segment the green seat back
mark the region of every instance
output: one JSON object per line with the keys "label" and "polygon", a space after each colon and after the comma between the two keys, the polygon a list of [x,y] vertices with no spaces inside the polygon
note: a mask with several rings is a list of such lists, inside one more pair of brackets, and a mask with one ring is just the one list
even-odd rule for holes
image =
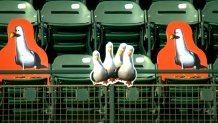
{"label": "green seat back", "polygon": [[[157,82],[158,80],[159,79],[153,76],[154,77],[146,78],[147,77],[141,78],[137,78],[134,83],[134,86],[128,88],[125,86],[115,86],[115,112],[116,112],[115,116],[120,116],[118,120],[120,121],[123,120],[133,121],[134,122],[139,121],[141,122],[152,121],[152,117],[151,119],[152,116],[154,121],[155,117],[156,107],[158,106],[156,102],[155,101],[155,87],[151,85],[158,83]],[[132,117],[132,115],[133,114],[136,116]]]}
{"label": "green seat back", "polygon": [[[207,101],[212,101],[214,97],[214,94],[210,87],[211,79],[209,78],[166,78],[165,81],[166,86],[165,87],[165,99],[167,104],[171,104],[174,110],[185,111],[187,112],[191,110],[195,111],[199,111],[203,109],[203,108],[206,104]],[[208,86],[205,86],[205,84],[208,84]],[[175,105],[175,110],[174,108]]]}
{"label": "green seat back", "polygon": [[46,2],[41,11],[41,15],[42,29],[44,29],[43,39],[44,37],[47,42],[49,47],[48,51],[51,56],[56,57],[57,55],[64,54],[91,54],[92,52],[90,43],[91,35],[91,13],[83,3],[76,1],[49,1],[51,2]]}
{"label": "green seat back", "polygon": [[98,4],[94,12],[96,26],[97,28],[97,37],[96,37],[99,42],[99,47],[101,52],[105,52],[105,51],[101,49],[104,49],[105,45],[108,41],[111,41],[114,45],[114,51],[116,51],[120,43],[124,42],[131,45],[135,47],[135,53],[145,54],[144,44],[143,40],[144,32],[144,13],[139,6],[139,5],[133,2],[129,1],[115,1],[117,2],[111,1],[103,1]]}
{"label": "green seat back", "polygon": [[[136,54],[133,55],[133,60],[135,67],[137,71],[137,77],[135,81],[134,82],[132,87],[128,88],[119,84],[118,83],[119,87],[115,85],[115,108],[116,116],[122,116],[118,118],[121,122],[121,120],[126,120],[135,122],[139,121],[144,122],[152,120],[148,118],[151,116],[155,116],[155,114],[151,111],[156,111],[155,107],[157,107],[157,106],[154,99],[155,99],[155,84],[157,84],[159,80],[157,76],[156,78],[154,73],[144,73],[143,70],[153,70],[155,69],[155,65],[153,64],[149,58],[144,55]],[[131,117],[133,113],[137,117]],[[145,117],[148,116],[150,116],[149,117]],[[127,118],[130,117],[132,118]]]}
{"label": "green seat back", "polygon": [[217,58],[218,50],[218,11],[217,7],[218,1],[210,1],[212,2],[207,2],[202,11],[202,22],[204,23],[204,27],[202,27],[202,31],[204,31],[204,40],[207,44],[208,45],[206,50],[210,53],[207,54],[214,57],[209,57],[212,58],[209,62],[215,63],[214,64],[214,66],[218,66],[215,64],[217,64],[215,60]]}
{"label": "green seat back", "polygon": [[46,109],[46,105],[48,105],[46,101],[46,92],[47,78],[32,78],[28,79],[4,79],[2,80],[3,84],[3,91],[4,95],[3,100],[3,110],[8,110],[10,115],[13,111],[14,115],[21,116],[32,115],[34,114],[39,115],[45,114],[45,112],[41,112],[41,114],[39,112],[44,110]]}
{"label": "green seat back", "polygon": [[99,0],[100,2],[103,1],[115,1],[113,2],[118,1],[132,1],[138,3],[139,3],[139,0]]}
{"label": "green seat back", "polygon": [[[52,65],[52,70],[69,70],[73,71],[69,74],[53,74],[54,81],[55,85],[59,85],[56,90],[57,96],[57,110],[60,107],[66,106],[66,108],[62,108],[61,113],[66,113],[66,115],[70,115],[69,114],[73,117],[79,114],[86,116],[77,120],[82,120],[87,116],[93,117],[91,116],[99,107],[100,109],[100,99],[99,95],[101,91],[98,87],[95,87],[90,79],[90,74],[93,69],[92,56],[86,55],[71,54],[67,54],[63,55],[57,56]],[[100,115],[96,113],[94,116]],[[58,112],[57,115],[59,115]]]}
{"label": "green seat back", "polygon": [[8,41],[8,37],[7,28],[8,23],[13,19],[18,18],[22,18],[26,19],[32,23],[35,29],[35,36],[37,33],[37,23],[38,25],[37,18],[37,13],[35,9],[34,9],[30,3],[23,1],[0,1],[0,49],[1,49],[5,46]]}
{"label": "green seat back", "polygon": [[82,82],[84,78],[85,79],[90,81],[89,75],[93,68],[92,57],[89,55],[68,54],[64,54],[66,55],[61,55],[57,57],[54,61],[52,65],[52,70],[72,70],[73,73],[71,74],[52,74],[56,77],[62,77],[78,79],[79,80],[80,78]]}

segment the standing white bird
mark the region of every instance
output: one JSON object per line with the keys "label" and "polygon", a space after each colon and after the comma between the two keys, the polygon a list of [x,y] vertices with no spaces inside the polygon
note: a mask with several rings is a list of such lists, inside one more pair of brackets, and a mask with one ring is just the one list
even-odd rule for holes
{"label": "standing white bird", "polygon": [[24,70],[26,68],[33,68],[34,66],[35,70],[37,68],[41,68],[46,66],[42,65],[41,66],[41,61],[38,55],[38,54],[33,51],[29,49],[26,43],[26,41],[23,29],[21,26],[16,26],[15,28],[15,32],[14,32],[10,34],[10,38],[15,37],[16,45],[16,53],[15,60],[16,64],[21,65],[22,69]]}
{"label": "standing white bird", "polygon": [[108,85],[107,78],[108,80],[108,74],[107,70],[103,67],[102,62],[100,58],[100,53],[98,51],[94,51],[93,54],[93,60],[94,66],[93,70],[90,75],[90,78],[94,85],[99,84]]}
{"label": "standing white bird", "polygon": [[180,65],[181,67],[181,69],[188,68],[196,68],[195,61],[195,54],[187,49],[184,39],[183,33],[181,29],[177,28],[176,30],[175,28],[174,34],[169,38],[174,39],[175,39],[175,41],[176,55],[174,59],[176,64]]}
{"label": "standing white bird", "polygon": [[125,43],[121,43],[118,49],[114,59],[114,63],[117,68],[119,68],[123,63],[123,54],[126,48],[127,44]]}
{"label": "standing white bird", "polygon": [[123,56],[123,63],[118,71],[118,76],[121,81],[124,82],[125,85],[127,85],[127,87],[131,87],[133,84],[132,82],[136,79],[137,73],[137,72],[134,66],[133,60],[133,56],[134,50],[133,46],[129,45],[128,46],[127,44],[126,49]]}
{"label": "standing white bird", "polygon": [[110,42],[109,41],[106,45],[106,54],[105,59],[103,63],[104,68],[107,70],[109,78],[108,81],[109,83],[113,83],[117,82],[115,80],[116,75],[117,77],[116,72],[116,65],[115,67],[114,62],[113,58],[114,60],[113,53],[113,44]]}

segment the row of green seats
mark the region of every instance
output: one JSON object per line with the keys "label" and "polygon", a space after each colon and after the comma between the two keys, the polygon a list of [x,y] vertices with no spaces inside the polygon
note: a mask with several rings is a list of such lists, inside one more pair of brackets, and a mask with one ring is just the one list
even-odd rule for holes
{"label": "row of green seats", "polygon": [[[50,63],[60,54],[91,54],[93,50],[98,50],[102,52],[102,47],[109,41],[114,42],[115,48],[119,47],[115,44],[119,44],[122,42],[133,45],[136,51],[136,54],[148,55],[156,63],[156,56],[160,49],[165,45],[166,41],[165,31],[168,24],[173,21],[183,21],[191,25],[193,32],[193,38],[196,44],[209,55],[214,54],[214,57],[208,57],[209,62],[213,63],[216,56],[216,30],[217,16],[216,9],[217,1],[208,2],[204,9],[200,13],[189,2],[183,1],[159,1],[152,4],[148,11],[143,11],[136,3],[128,1],[120,1],[115,4],[110,1],[100,2],[94,11],[89,11],[83,3],[75,1],[50,1],[45,4],[41,11],[35,11],[33,7],[29,3],[22,1],[0,1],[1,10],[1,17],[0,22],[2,23],[0,27],[1,48],[3,48],[7,42],[7,23],[14,18],[24,18],[30,21],[34,25],[35,31],[35,37],[41,47],[45,49],[49,57]],[[24,9],[22,4],[25,4]],[[58,7],[53,7],[58,4]],[[113,7],[108,6],[111,4]]]}

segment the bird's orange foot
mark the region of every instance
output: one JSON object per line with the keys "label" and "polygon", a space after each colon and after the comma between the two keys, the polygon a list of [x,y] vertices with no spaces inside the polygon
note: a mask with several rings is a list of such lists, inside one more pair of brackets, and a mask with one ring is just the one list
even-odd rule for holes
{"label": "bird's orange foot", "polygon": [[108,80],[109,84],[115,84],[116,83],[116,79],[114,78],[109,78]]}
{"label": "bird's orange foot", "polygon": [[93,85],[96,86],[96,82],[93,82]]}
{"label": "bird's orange foot", "polygon": [[103,81],[103,85],[108,86],[109,84],[110,83],[106,80],[107,81]]}
{"label": "bird's orange foot", "polygon": [[125,85],[127,85],[127,87],[131,87],[133,85],[131,81],[126,81]]}

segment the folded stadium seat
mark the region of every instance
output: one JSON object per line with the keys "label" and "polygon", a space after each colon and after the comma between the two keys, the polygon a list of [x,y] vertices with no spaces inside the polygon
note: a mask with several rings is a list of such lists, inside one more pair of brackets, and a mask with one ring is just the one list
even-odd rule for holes
{"label": "folded stadium seat", "polygon": [[195,3],[193,2],[197,0],[151,0],[152,2],[163,1],[186,1],[191,3],[191,4]]}
{"label": "folded stadium seat", "polygon": [[32,121],[43,122],[48,121],[48,103],[46,99],[46,92],[47,78],[34,78],[30,79],[3,79],[3,88],[2,86],[3,94],[2,108],[2,112],[1,121],[4,122],[14,122],[18,121],[25,122],[34,122]]}
{"label": "folded stadium seat", "polygon": [[6,44],[8,40],[7,27],[9,21],[15,18],[22,18],[26,19],[32,23],[34,27],[35,33],[35,38],[37,38],[38,28],[37,13],[35,9],[34,9],[30,3],[23,1],[0,1],[0,24],[0,49],[2,49]]}
{"label": "folded stadium seat", "polygon": [[[164,89],[165,93],[165,107],[164,107],[166,111],[165,112],[169,113],[169,120],[176,122],[178,121],[193,122],[203,121],[206,122],[212,122],[216,121],[215,111],[215,107],[214,103],[215,99],[215,94],[213,88],[214,87],[211,87],[212,78],[187,78],[189,79],[181,78],[167,78],[166,77],[165,82],[166,85]],[[168,118],[166,114],[160,119],[163,119],[166,121],[167,117]],[[209,86],[204,86],[207,85]],[[170,109],[172,110],[167,110]]]}
{"label": "folded stadium seat", "polygon": [[138,3],[139,3],[140,0],[99,0],[99,2],[106,1],[132,1]]}
{"label": "folded stadium seat", "polygon": [[211,1],[209,0],[151,0],[152,2],[161,1],[185,1],[189,2],[194,5],[195,8],[198,9],[202,9],[206,1]]}
{"label": "folded stadium seat", "polygon": [[33,2],[33,0],[0,0],[1,1],[24,1],[28,2],[32,4]]}
{"label": "folded stadium seat", "polygon": [[143,70],[150,69],[150,70],[155,69],[155,67],[153,63],[147,58],[145,58],[146,60],[142,62],[136,62],[140,59],[136,59],[136,56],[134,56],[134,64],[137,71],[137,77],[135,81],[134,82],[133,86],[128,88],[119,83],[116,84],[115,87],[114,91],[115,95],[115,118],[116,116],[115,122],[123,123],[130,122],[159,122],[159,115],[161,99],[160,98],[160,94],[156,92],[161,92],[161,87],[156,85],[158,84],[161,85],[161,81],[160,77],[155,76],[155,74],[147,74],[143,72]]}
{"label": "folded stadium seat", "polygon": [[201,39],[205,42],[206,46],[205,49],[207,52],[209,63],[211,63],[215,65],[213,66],[218,66],[215,64],[218,64],[216,60],[217,59],[218,43],[218,35],[217,37],[218,31],[218,18],[217,20],[218,15],[216,9],[217,11],[217,5],[216,5],[218,2],[216,1],[210,1],[212,2],[207,2],[203,10],[202,11],[202,15],[201,34],[203,38]]}
{"label": "folded stadium seat", "polygon": [[[91,13],[83,3],[76,1],[51,1],[45,3],[41,11],[41,38],[45,44],[49,47],[45,49],[47,49],[47,53],[49,57],[50,62],[51,64],[56,57],[56,56],[66,54],[91,54],[92,52],[90,41],[91,41],[91,26],[92,22],[91,20],[92,18]],[[58,7],[54,7],[54,6],[58,5]]]}
{"label": "folded stadium seat", "polygon": [[[146,55],[144,44],[144,32],[145,34],[144,26],[145,28],[144,19],[144,13],[139,6],[139,5],[134,2],[130,1],[101,1],[97,6],[94,12],[95,19],[96,37],[98,44],[96,48],[104,55],[105,51],[105,44],[109,41],[113,43],[115,53],[117,51],[118,47],[121,43],[126,43],[133,46],[135,50],[133,55],[133,59],[135,67],[137,71],[137,77],[132,87],[128,88],[124,85],[119,83],[114,85],[115,103],[115,118],[116,116],[115,122],[132,122],[143,121],[143,122],[147,121],[156,120],[155,113],[157,113],[156,105],[154,101],[155,98],[154,93],[155,88],[152,84],[157,84],[159,78],[154,75],[156,74],[146,74],[139,70],[155,69],[155,65],[151,61]],[[114,93],[110,91],[109,94]],[[148,87],[145,85],[150,85]],[[101,58],[104,59],[104,56]]]}
{"label": "folded stadium seat", "polygon": [[187,23],[192,27],[194,40],[196,44],[197,44],[199,29],[199,23],[198,12],[193,6],[190,2],[184,1],[156,1],[158,2],[153,2],[148,11],[147,12],[148,24],[147,28],[148,26],[147,36],[149,44],[150,44],[148,50],[151,50],[152,54],[151,59],[156,62],[157,53],[158,53],[160,49],[161,49],[165,46],[167,38],[166,39],[165,31],[168,24],[173,21],[183,21]]}
{"label": "folded stadium seat", "polygon": [[92,57],[88,55],[73,55],[69,54],[67,55],[62,55],[57,57],[54,61],[52,65],[52,70],[71,70],[70,74],[53,74],[53,80],[55,85],[57,85],[56,89],[55,90],[56,94],[54,102],[56,111],[54,121],[69,122],[99,122],[103,120],[104,116],[103,108],[101,101],[103,100],[102,93],[103,93],[100,87],[96,86],[93,85],[90,79],[90,74],[93,68],[93,66]]}
{"label": "folded stadium seat", "polygon": [[[97,40],[98,45],[96,49],[103,53],[105,52],[104,48],[106,43],[109,41],[113,43],[114,47],[114,52],[116,52],[119,46],[119,44],[124,42],[128,44],[133,46],[135,50],[134,53],[137,54],[141,54],[145,55],[144,42],[144,26],[145,28],[144,21],[144,13],[139,6],[139,5],[133,2],[129,1],[116,1],[116,4],[114,4],[114,1],[103,1],[98,4],[94,12],[95,20],[96,36],[95,40]],[[103,54],[101,58],[104,58]]]}
{"label": "folded stadium seat", "polygon": [[46,0],[46,2],[53,1],[79,1],[84,3],[85,4],[86,4],[86,0]]}
{"label": "folded stadium seat", "polygon": [[[206,45],[207,56],[209,57],[208,59],[211,64],[213,64],[212,68],[213,70],[217,70],[218,68],[218,59],[217,61],[218,55],[218,13],[217,9],[218,1],[210,1],[212,2],[207,2],[204,7],[202,11],[202,22],[201,27],[204,42],[208,45]],[[215,84],[217,84],[218,83],[218,79],[217,78],[218,74],[217,73],[213,73],[213,77],[215,78]],[[218,88],[216,85],[216,90],[218,90]],[[218,95],[217,93],[216,95]]]}

